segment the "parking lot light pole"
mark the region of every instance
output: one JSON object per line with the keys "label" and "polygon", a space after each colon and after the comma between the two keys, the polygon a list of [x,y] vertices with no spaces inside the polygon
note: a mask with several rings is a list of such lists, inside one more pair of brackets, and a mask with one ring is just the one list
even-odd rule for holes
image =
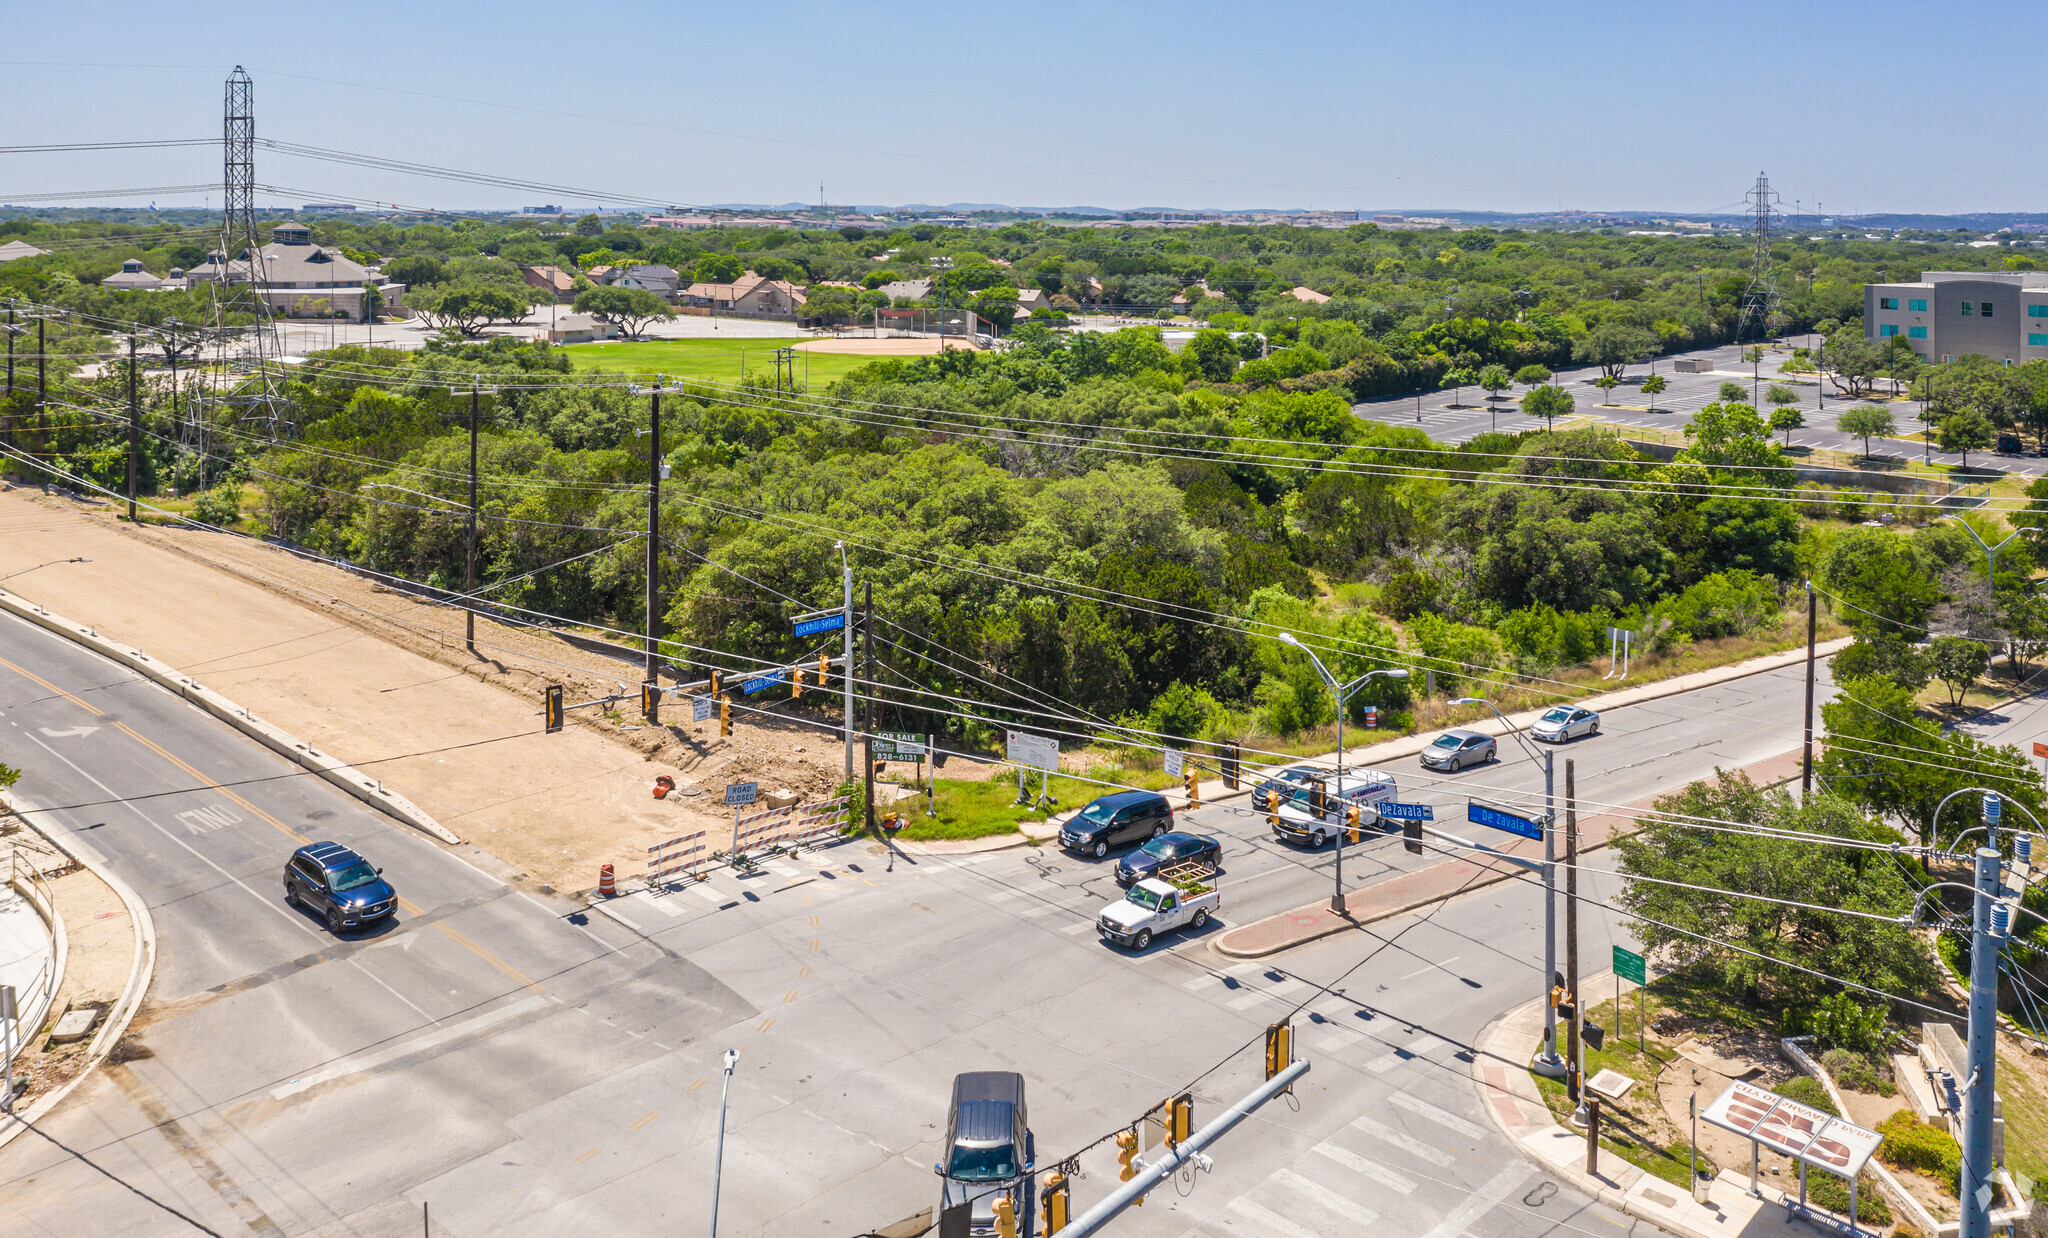
{"label": "parking lot light pole", "polygon": [[[1545,889],[1545,909],[1544,964],[1541,982],[1545,1008],[1545,1034],[1542,1048],[1531,1067],[1537,1073],[1556,1078],[1566,1074],[1567,1064],[1557,1052],[1556,1007],[1548,998],[1556,971],[1555,945],[1556,930],[1554,752],[1545,752],[1541,758],[1523,742],[1524,749],[1543,768],[1545,796],[1543,881]],[[1479,696],[1454,699],[1451,704],[1485,704],[1521,743],[1519,733],[1492,702]]]}
{"label": "parking lot light pole", "polygon": [[[1405,679],[1410,674],[1405,668],[1393,668],[1366,672],[1348,683],[1340,685],[1312,651],[1290,632],[1279,632],[1278,639],[1306,654],[1332,693],[1336,715],[1336,753],[1337,791],[1339,803],[1344,803],[1344,766],[1343,718],[1346,698],[1375,676]],[[1341,827],[1337,836],[1333,896],[1331,902],[1332,911],[1341,916],[1347,914],[1342,876],[1342,859],[1345,839]]]}

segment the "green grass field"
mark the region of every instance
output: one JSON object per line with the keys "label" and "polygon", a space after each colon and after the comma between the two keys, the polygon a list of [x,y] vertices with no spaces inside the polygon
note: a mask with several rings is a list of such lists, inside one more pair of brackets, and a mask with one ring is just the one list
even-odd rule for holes
{"label": "green grass field", "polygon": [[[801,342],[796,339],[727,339],[656,340],[570,345],[561,348],[577,371],[600,369],[637,373],[659,373],[669,377],[737,383],[744,374],[774,377],[773,349]],[[808,365],[808,382],[813,389],[820,389],[876,357],[798,352],[796,373],[799,383],[804,382]]]}

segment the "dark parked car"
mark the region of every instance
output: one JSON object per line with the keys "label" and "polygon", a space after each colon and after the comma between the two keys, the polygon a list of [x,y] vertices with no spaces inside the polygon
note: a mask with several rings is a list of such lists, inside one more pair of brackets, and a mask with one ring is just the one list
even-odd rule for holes
{"label": "dark parked car", "polygon": [[1127,854],[1120,860],[1116,875],[1117,885],[1127,888],[1152,875],[1163,865],[1192,861],[1202,861],[1214,866],[1220,866],[1220,842],[1214,837],[1174,831],[1153,838],[1138,849]]}
{"label": "dark parked car", "polygon": [[1166,833],[1173,828],[1174,817],[1166,799],[1156,792],[1125,791],[1099,797],[1088,804],[1060,830],[1061,846],[1099,858],[1105,856],[1110,847],[1140,842]]}
{"label": "dark parked car", "polygon": [[345,929],[363,927],[391,914],[396,906],[396,891],[364,857],[344,845],[326,841],[308,844],[293,854],[283,876],[286,902],[295,908],[306,908],[322,915],[329,930],[338,933]]}
{"label": "dark parked car", "polygon": [[933,1167],[942,1179],[941,1213],[965,1204],[968,1223],[964,1232],[977,1237],[996,1235],[995,1201],[999,1196],[1010,1195],[1013,1204],[1023,1203],[1016,1213],[1028,1233],[1032,1195],[1035,1148],[1025,1103],[1025,1082],[1021,1073],[966,1072],[956,1076],[942,1155],[946,1158]]}

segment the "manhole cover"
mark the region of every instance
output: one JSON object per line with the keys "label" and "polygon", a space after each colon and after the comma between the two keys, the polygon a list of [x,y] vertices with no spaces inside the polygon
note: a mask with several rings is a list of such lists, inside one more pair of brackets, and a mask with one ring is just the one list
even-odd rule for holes
{"label": "manhole cover", "polygon": [[692,786],[678,787],[673,793],[685,797],[695,797],[703,794],[703,788]]}
{"label": "manhole cover", "polygon": [[1293,922],[1300,927],[1310,927],[1315,925],[1318,921],[1318,917],[1308,916],[1299,916],[1293,918]]}

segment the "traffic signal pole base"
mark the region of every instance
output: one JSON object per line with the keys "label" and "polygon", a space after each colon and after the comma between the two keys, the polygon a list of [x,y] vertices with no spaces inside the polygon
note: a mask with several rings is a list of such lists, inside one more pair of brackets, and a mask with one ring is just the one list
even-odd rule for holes
{"label": "traffic signal pole base", "polygon": [[1568,1072],[1568,1065],[1562,1057],[1553,1052],[1537,1054],[1530,1064],[1530,1070],[1534,1073],[1548,1078],[1563,1079]]}

